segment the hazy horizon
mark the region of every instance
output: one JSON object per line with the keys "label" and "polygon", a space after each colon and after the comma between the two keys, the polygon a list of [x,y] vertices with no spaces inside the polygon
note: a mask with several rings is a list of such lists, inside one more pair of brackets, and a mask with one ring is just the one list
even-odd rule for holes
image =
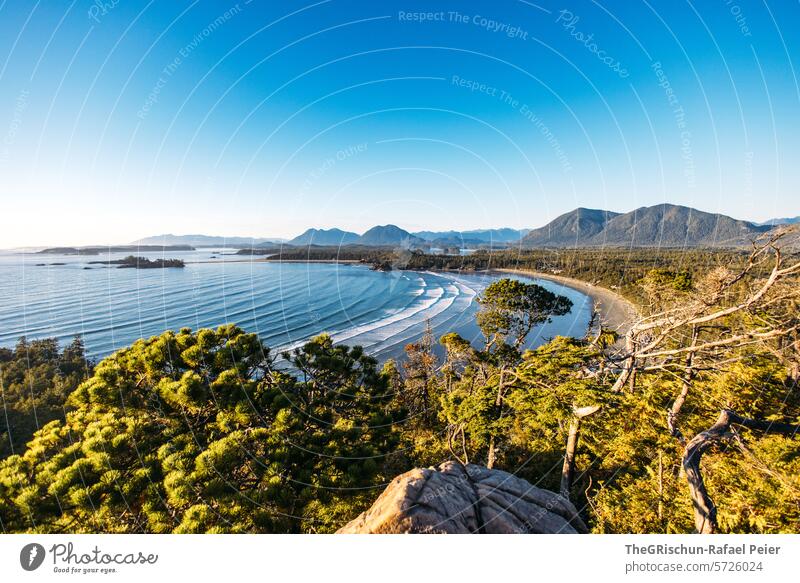
{"label": "hazy horizon", "polygon": [[[391,221],[377,222],[362,230],[346,228],[340,225],[320,226],[309,226],[298,232],[284,236],[268,234],[246,234],[214,233],[194,231],[184,232],[168,232],[145,235],[126,241],[100,241],[75,243],[71,242],[60,242],[44,244],[32,244],[9,247],[0,247],[3,250],[7,250],[63,246],[68,247],[95,246],[119,246],[135,244],[137,240],[167,236],[182,237],[200,236],[205,237],[218,237],[234,239],[280,239],[288,241],[312,229],[324,230],[337,229],[362,235],[371,228],[378,226],[395,225],[413,234],[422,231],[444,232],[449,231],[462,232],[485,231],[509,228],[522,231],[536,229],[547,225],[551,221],[526,227],[518,228],[499,225],[484,227],[445,229],[426,228],[410,229],[401,224],[397,224]],[[746,221],[755,224],[761,224],[767,221],[754,221],[744,218],[734,216],[730,218]],[[623,211],[611,209],[596,209],[624,214],[637,209],[630,209]],[[767,220],[798,218],[786,215],[771,217]],[[692,207],[695,210],[703,212],[712,212]],[[723,212],[718,214],[727,215]]]}

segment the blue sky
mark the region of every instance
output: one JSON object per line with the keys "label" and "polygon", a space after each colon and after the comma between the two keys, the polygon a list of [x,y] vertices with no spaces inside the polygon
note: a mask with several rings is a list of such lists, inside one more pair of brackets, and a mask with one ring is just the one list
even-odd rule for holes
{"label": "blue sky", "polygon": [[112,1],[38,2],[7,0],[0,5],[0,177],[0,246],[119,243],[162,232],[291,237],[309,227],[338,227],[358,231],[390,222],[411,230],[538,226],[578,206],[624,211],[669,201],[750,220],[800,214],[798,166],[800,7],[796,2],[717,1],[713,2],[532,2],[513,0],[488,2],[356,1],[280,2]]}

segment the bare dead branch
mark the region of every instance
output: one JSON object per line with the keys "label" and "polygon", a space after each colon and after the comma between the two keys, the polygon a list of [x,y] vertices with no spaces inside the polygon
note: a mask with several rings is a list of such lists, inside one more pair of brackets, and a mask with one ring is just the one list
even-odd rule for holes
{"label": "bare dead branch", "polygon": [[731,425],[738,425],[765,433],[780,434],[795,437],[800,430],[800,425],[788,424],[748,418],[742,416],[729,409],[723,409],[717,421],[708,429],[696,435],[685,447],[683,459],[683,466],[686,476],[694,509],[695,527],[698,533],[707,534],[718,532],[717,509],[706,488],[703,478],[700,464],[702,456],[709,448],[716,444],[734,437]]}

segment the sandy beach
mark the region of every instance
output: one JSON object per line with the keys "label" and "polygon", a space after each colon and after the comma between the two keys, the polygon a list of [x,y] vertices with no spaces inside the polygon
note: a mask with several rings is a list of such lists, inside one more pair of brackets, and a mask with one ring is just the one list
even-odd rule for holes
{"label": "sandy beach", "polygon": [[[627,332],[631,324],[637,318],[637,310],[632,303],[614,291],[573,278],[548,273],[519,269],[507,269],[495,268],[490,272],[516,274],[553,281],[575,289],[591,298],[594,306],[599,313],[604,327],[617,331],[622,337]],[[279,260],[262,257],[243,257],[235,259],[192,261],[187,263],[317,263],[344,264],[360,264],[359,260],[338,260],[334,259],[318,260],[301,259]]]}
{"label": "sandy beach", "polygon": [[552,274],[519,269],[492,269],[496,272],[518,274],[556,282],[580,291],[591,298],[596,309],[599,313],[604,326],[617,332],[622,336],[626,334],[632,323],[636,319],[638,312],[632,303],[614,291],[576,279]]}

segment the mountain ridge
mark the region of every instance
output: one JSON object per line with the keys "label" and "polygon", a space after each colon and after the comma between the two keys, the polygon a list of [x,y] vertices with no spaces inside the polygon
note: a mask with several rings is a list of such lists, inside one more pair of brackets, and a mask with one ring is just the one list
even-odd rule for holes
{"label": "mountain ridge", "polygon": [[800,223],[800,216],[796,216],[792,217],[774,218],[763,222],[755,223],[759,226],[768,226],[772,227],[784,225],[789,225],[796,224]]}
{"label": "mountain ridge", "polygon": [[342,230],[337,228],[323,229],[309,228],[300,235],[285,243],[289,245],[300,246],[316,245],[325,246],[340,246],[350,244],[357,242],[360,236],[356,233]]}
{"label": "mountain ridge", "polygon": [[290,240],[275,238],[219,237],[200,235],[162,235],[140,239],[131,244],[188,244],[196,247],[222,245],[248,247],[267,247],[282,244],[293,246],[344,246],[351,245],[397,247],[425,249],[433,247],[471,247],[475,248],[519,246],[531,248],[542,247],[667,247],[676,248],[705,247],[738,247],[746,245],[755,238],[779,226],[800,223],[800,217],[775,219],[762,223],[735,219],[724,214],[708,212],[685,206],[666,203],[661,205],[645,206],[626,212],[619,212],[581,207],[560,215],[545,225],[534,229],[515,229],[507,228],[437,231],[425,230],[412,233],[394,224],[377,225],[360,234],[336,228],[324,229],[310,228]]}
{"label": "mountain ridge", "polygon": [[391,224],[374,226],[359,237],[357,243],[362,245],[377,246],[399,246],[407,248],[413,246],[424,246],[426,241],[395,225]]}
{"label": "mountain ridge", "polygon": [[620,213],[598,209],[591,209],[579,207],[572,211],[560,215],[546,225],[532,230],[521,239],[522,244],[526,246],[569,246],[579,241],[583,238],[589,238],[596,235],[602,231],[610,219],[617,217]]}
{"label": "mountain ridge", "polygon": [[481,229],[464,230],[432,231],[428,230],[424,231],[413,232],[412,235],[428,241],[445,240],[455,240],[460,239],[474,241],[480,241],[486,243],[505,243],[518,241],[530,231],[530,229],[515,229],[504,227],[503,228]]}
{"label": "mountain ridge", "polygon": [[285,241],[280,238],[246,237],[237,236],[233,237],[213,236],[198,234],[176,235],[172,233],[146,237],[131,242],[130,245],[157,245],[162,246],[185,245],[189,245],[193,247],[214,246],[223,246],[256,245],[266,243],[279,243]]}
{"label": "mountain ridge", "polygon": [[753,239],[770,230],[770,227],[736,219],[717,213],[711,213],[680,205],[664,204],[647,207],[641,207],[625,213],[579,208],[558,217],[543,227],[534,230],[523,238],[521,244],[526,247],[595,247],[600,246],[621,247],[736,247],[746,245]]}

